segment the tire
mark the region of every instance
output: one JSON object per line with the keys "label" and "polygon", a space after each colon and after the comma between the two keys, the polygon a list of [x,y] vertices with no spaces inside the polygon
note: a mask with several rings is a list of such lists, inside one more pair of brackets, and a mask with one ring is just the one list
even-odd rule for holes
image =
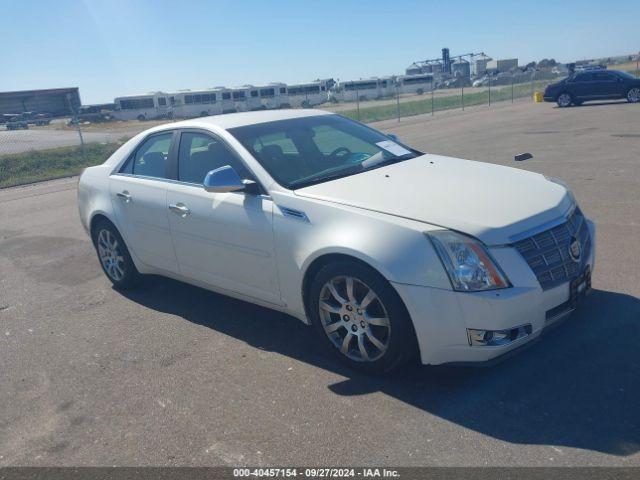
{"label": "tire", "polygon": [[[342,362],[354,369],[370,373],[382,374],[395,370],[414,357],[417,352],[417,345],[414,329],[408,313],[401,299],[386,279],[370,267],[355,261],[340,261],[323,266],[311,281],[307,301],[310,317],[315,330],[326,348]],[[351,297],[347,286],[351,282]]]}
{"label": "tire", "polygon": [[92,238],[100,264],[105,274],[112,283],[115,288],[122,290],[126,290],[137,286],[141,280],[141,276],[132,260],[124,241],[118,231],[113,224],[105,220],[101,220],[95,225],[92,231]]}
{"label": "tire", "polygon": [[640,87],[633,87],[628,90],[628,91],[626,95],[627,101],[630,103],[636,103],[640,102]]}
{"label": "tire", "polygon": [[567,92],[563,92],[558,95],[557,99],[557,103],[560,108],[564,108],[569,107],[573,103],[573,99],[572,95]]}

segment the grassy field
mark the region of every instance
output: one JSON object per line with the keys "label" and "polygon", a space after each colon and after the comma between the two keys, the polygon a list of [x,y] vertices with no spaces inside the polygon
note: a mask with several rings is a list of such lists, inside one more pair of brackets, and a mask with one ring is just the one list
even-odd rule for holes
{"label": "grassy field", "polygon": [[639,71],[638,67],[638,63],[634,60],[634,61],[616,64],[609,64],[606,68],[613,70],[621,70],[626,71],[637,76]]}
{"label": "grassy field", "polygon": [[[446,96],[435,96],[432,103],[431,96],[427,93],[419,100],[402,102],[399,106],[399,115],[403,117],[431,113],[433,107],[434,112],[451,109],[462,108],[462,98],[461,91],[459,88],[454,95]],[[397,107],[394,103],[377,106],[357,109],[346,110],[339,112],[343,115],[365,123],[389,119],[398,117]],[[490,93],[488,87],[482,91],[464,94],[464,106],[488,104],[490,94],[492,102],[511,100],[512,96],[511,85],[492,88]],[[513,85],[513,99],[532,96],[532,91],[543,90],[550,80],[536,82]]]}
{"label": "grassy field", "polygon": [[83,153],[80,147],[64,147],[5,155],[0,156],[0,188],[60,177],[78,174],[84,168],[102,163],[123,143],[116,142],[112,143],[90,143],[85,145]]}

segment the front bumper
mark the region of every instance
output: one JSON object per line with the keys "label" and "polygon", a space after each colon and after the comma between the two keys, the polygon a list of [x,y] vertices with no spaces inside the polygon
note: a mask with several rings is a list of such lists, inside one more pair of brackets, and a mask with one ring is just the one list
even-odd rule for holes
{"label": "front bumper", "polygon": [[[570,282],[543,291],[532,271],[519,253],[512,247],[491,248],[492,254],[512,282],[513,288],[492,291],[468,293],[442,289],[395,283],[393,285],[403,300],[413,321],[423,364],[466,363],[482,363],[500,357],[537,339],[544,329],[569,314],[573,307],[570,303]],[[512,329],[522,325],[531,325],[530,334],[504,345],[496,346],[471,346],[468,337],[468,329],[497,330]],[[588,221],[592,244],[585,266],[594,271],[596,246],[595,229],[592,222]]]}
{"label": "front bumper", "polygon": [[556,95],[552,95],[548,94],[545,93],[543,96],[543,100],[546,102],[555,102],[556,100]]}

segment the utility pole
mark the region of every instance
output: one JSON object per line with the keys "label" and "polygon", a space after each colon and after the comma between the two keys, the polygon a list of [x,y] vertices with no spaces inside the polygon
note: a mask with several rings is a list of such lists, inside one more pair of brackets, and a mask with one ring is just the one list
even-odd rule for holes
{"label": "utility pole", "polygon": [[67,93],[66,97],[70,110],[72,114],[72,119],[75,120],[76,125],[81,145],[81,154],[84,161],[86,160],[83,135],[81,130],[80,121],[73,106],[71,99],[71,95]]}
{"label": "utility pole", "polygon": [[433,117],[434,113],[434,78],[432,74],[431,79],[431,114]]}

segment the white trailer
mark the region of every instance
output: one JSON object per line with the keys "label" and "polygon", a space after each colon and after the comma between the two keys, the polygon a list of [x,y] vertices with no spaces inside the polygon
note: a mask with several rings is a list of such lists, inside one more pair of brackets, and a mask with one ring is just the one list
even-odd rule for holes
{"label": "white trailer", "polygon": [[225,89],[216,88],[210,89],[187,91],[181,92],[175,95],[175,99],[174,116],[185,118],[201,117],[205,116],[221,114],[223,110],[222,105],[222,91]]}
{"label": "white trailer", "polygon": [[373,100],[393,96],[396,92],[395,77],[375,77],[367,79],[340,82],[333,87],[331,95],[335,100],[340,101]]}
{"label": "white trailer", "polygon": [[329,89],[334,83],[332,79],[326,79],[305,83],[288,85],[287,90],[288,100],[289,106],[293,108],[300,107],[306,108],[324,103],[328,101],[328,95]]}
{"label": "white trailer", "polygon": [[419,75],[409,75],[399,76],[397,79],[399,93],[404,94],[419,94],[430,91],[434,86],[434,79],[433,74],[421,74]]}
{"label": "white trailer", "polygon": [[164,92],[156,92],[152,93],[139,95],[132,95],[120,97],[114,99],[115,106],[113,117],[120,120],[130,120],[134,119],[143,120],[159,118],[171,118],[174,116],[175,96]]}
{"label": "white trailer", "polygon": [[256,110],[262,110],[258,89],[252,85],[244,85],[237,87],[233,87],[230,89],[235,111],[240,112]]}
{"label": "white trailer", "polygon": [[288,106],[289,104],[286,84],[277,82],[279,83],[272,83],[265,85],[257,86],[260,101],[262,109],[279,109]]}

